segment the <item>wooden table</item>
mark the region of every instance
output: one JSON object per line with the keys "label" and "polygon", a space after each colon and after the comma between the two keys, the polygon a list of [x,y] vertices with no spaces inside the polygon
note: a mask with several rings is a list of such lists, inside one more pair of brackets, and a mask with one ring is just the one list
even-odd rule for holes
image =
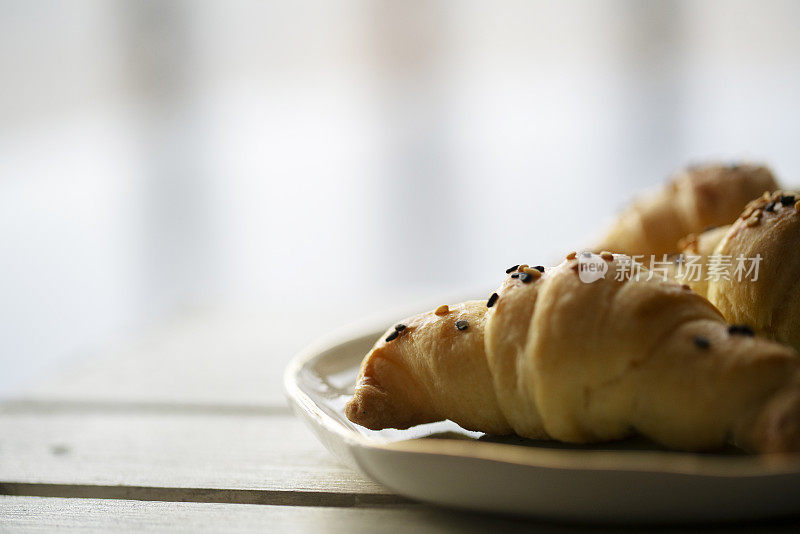
{"label": "wooden table", "polygon": [[[77,362],[24,396],[0,403],[0,532],[104,531],[113,530],[160,531],[306,531],[311,532],[484,531],[488,529],[566,531],[576,527],[447,510],[408,501],[340,465],[290,412],[283,397],[281,374],[290,356],[310,339],[300,334],[291,314],[272,316],[194,311],[182,313],[130,343]],[[793,521],[760,525],[765,529],[795,530]],[[746,525],[748,532],[758,525]]]}

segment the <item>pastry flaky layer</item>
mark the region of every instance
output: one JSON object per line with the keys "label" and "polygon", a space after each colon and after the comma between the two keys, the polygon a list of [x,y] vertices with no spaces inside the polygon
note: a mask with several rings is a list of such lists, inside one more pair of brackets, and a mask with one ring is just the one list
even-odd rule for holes
{"label": "pastry flaky layer", "polygon": [[685,282],[715,305],[730,323],[746,323],[759,334],[787,343],[800,351],[800,237],[800,194],[792,191],[776,191],[762,195],[749,203],[733,224],[686,237],[682,244],[682,253],[687,257],[697,255],[701,264],[708,266],[714,257],[728,261],[734,266],[740,261],[748,261],[748,270],[756,260],[758,268],[743,274],[732,269],[723,276],[709,277],[705,275],[692,280],[687,271],[675,279]]}
{"label": "pastry flaky layer", "polygon": [[398,428],[449,419],[470,430],[579,443],[601,442],[641,434],[672,449],[710,450],[731,442],[754,452],[800,451],[800,358],[792,348],[730,328],[718,311],[705,299],[681,284],[630,276],[627,256],[606,254],[590,258],[606,275],[592,282],[582,282],[583,259],[572,254],[559,265],[542,273],[524,266],[510,273],[490,301],[471,301],[407,318],[378,341],[362,363],[353,399],[345,406],[348,419],[369,429]]}
{"label": "pastry flaky layer", "polygon": [[603,239],[594,247],[596,251],[605,250],[632,255],[666,254],[675,252],[678,240],[691,233],[698,233],[711,226],[727,225],[736,218],[747,202],[766,191],[774,191],[779,187],[771,171],[765,166],[749,164],[727,165],[709,164],[689,167],[676,173],[663,189],[639,199],[626,209],[608,231]]}

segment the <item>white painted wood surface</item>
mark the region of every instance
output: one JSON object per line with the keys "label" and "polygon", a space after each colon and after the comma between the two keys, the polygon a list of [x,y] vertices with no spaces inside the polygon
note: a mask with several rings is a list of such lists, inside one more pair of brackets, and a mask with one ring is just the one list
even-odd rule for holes
{"label": "white painted wood surface", "polygon": [[[379,324],[381,328],[391,326],[399,317],[433,308],[443,302],[458,302],[465,300],[464,295],[423,296],[399,295],[396,302],[408,303],[393,309],[386,309],[386,302],[346,302],[324,305],[313,302],[274,303],[261,309],[239,309],[193,308],[174,314],[130,339],[117,342],[97,353],[77,357],[52,376],[31,388],[24,396],[37,400],[109,402],[147,404],[193,404],[250,408],[254,407],[286,405],[283,390],[283,370],[296,353],[325,336],[355,324]],[[475,290],[464,294],[478,296],[486,292]]]}
{"label": "white painted wood surface", "polygon": [[293,355],[325,332],[326,326],[334,312],[312,308],[300,322],[296,319],[300,314],[289,310],[284,314],[256,311],[223,311],[212,309],[195,309],[168,318],[163,322],[147,329],[134,339],[117,343],[101,353],[80,358],[31,390],[26,396],[39,400],[110,401],[121,403],[173,403],[211,405],[258,406],[286,405],[282,387],[282,371]]}
{"label": "white painted wood surface", "polygon": [[77,358],[26,393],[26,397],[38,400],[96,401],[122,403],[169,403],[248,407],[286,405],[282,384],[282,374],[290,359],[299,351],[323,337],[355,323],[380,323],[383,316],[387,328],[400,316],[434,307],[439,302],[463,301],[461,296],[415,299],[406,295],[399,302],[413,302],[394,310],[385,310],[385,302],[368,306],[345,302],[330,306],[299,302],[281,304],[280,309],[236,309],[194,308],[170,316],[131,339],[118,342],[97,353]]}
{"label": "white painted wood surface", "polygon": [[[0,402],[0,532],[109,531],[186,532],[208,531],[341,532],[484,532],[488,530],[562,532],[577,528],[435,508],[406,500],[338,464],[301,423],[290,414],[283,397],[281,379],[284,367],[293,352],[313,340],[308,331],[313,312],[300,324],[285,315],[271,319],[263,314],[223,314],[202,312],[177,317],[135,341],[78,362],[20,398]],[[796,521],[760,525],[762,530],[795,530]],[[754,531],[757,525],[746,525],[723,530]]]}
{"label": "white painted wood surface", "polygon": [[304,491],[367,494],[387,493],[382,487],[338,464],[299,420],[289,415],[184,414],[94,413],[14,413],[13,409],[0,414],[0,482],[22,482],[63,484],[149,486],[156,487]]}
{"label": "white painted wood surface", "polygon": [[21,397],[0,401],[0,531],[104,530],[117,528],[173,531],[228,530],[230,514],[242,516],[242,530],[349,531],[361,523],[377,528],[412,521],[419,507],[339,464],[289,411],[283,395],[282,373],[290,357],[325,331],[349,321],[348,315],[312,307],[299,323],[293,313],[195,311],[174,317],[131,341],[78,360]]}
{"label": "white painted wood surface", "polygon": [[458,513],[418,504],[354,508],[157,502],[0,496],[0,517],[4,518],[3,530],[34,533],[99,531],[174,532],[275,532],[286,533],[303,532],[392,533],[411,531],[422,534],[428,533],[451,532],[477,533],[499,528],[506,532],[573,532],[575,527],[542,524],[511,518],[499,518],[466,513]]}
{"label": "white painted wood surface", "polygon": [[[701,528],[624,528],[609,526],[604,528],[576,525],[562,525],[509,517],[501,517],[454,511],[416,504],[342,508],[338,507],[284,506],[179,502],[150,502],[103,499],[71,499],[11,496],[0,496],[0,531],[29,533],[122,531],[179,533],[186,532],[218,532],[243,533],[247,532],[314,533],[318,532],[383,533],[411,532],[420,534],[450,532],[467,533],[501,532],[505,534],[536,532],[546,534],[584,532],[588,534],[664,532],[697,532],[709,530]],[[717,525],[710,531],[748,533],[797,532],[796,522],[786,520],[765,524]]]}

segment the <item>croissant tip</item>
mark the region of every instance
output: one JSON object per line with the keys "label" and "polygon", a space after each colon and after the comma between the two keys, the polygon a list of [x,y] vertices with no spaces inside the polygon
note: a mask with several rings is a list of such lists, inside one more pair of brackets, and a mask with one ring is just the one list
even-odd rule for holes
{"label": "croissant tip", "polygon": [[406,423],[395,414],[392,406],[387,403],[386,395],[380,391],[371,388],[364,390],[357,390],[355,396],[345,405],[345,414],[350,421],[370,430],[381,430],[387,428],[405,429],[417,423]]}
{"label": "croissant tip", "polygon": [[345,416],[352,422],[372,430],[378,430],[382,427],[376,425],[374,415],[367,407],[368,403],[362,402],[362,395],[358,390],[353,398],[345,405]]}
{"label": "croissant tip", "polygon": [[754,426],[753,448],[762,453],[777,453],[788,454],[800,452],[800,392],[794,388],[788,388],[783,393],[778,395],[767,405]]}
{"label": "croissant tip", "polygon": [[386,427],[388,413],[391,406],[387,398],[387,394],[374,377],[367,375],[361,377],[356,387],[354,396],[348,401],[345,407],[345,415],[352,422],[372,430],[379,430]]}
{"label": "croissant tip", "polygon": [[360,419],[359,414],[361,410],[360,404],[358,398],[358,393],[345,405],[345,414],[349,421],[360,424],[359,419]]}

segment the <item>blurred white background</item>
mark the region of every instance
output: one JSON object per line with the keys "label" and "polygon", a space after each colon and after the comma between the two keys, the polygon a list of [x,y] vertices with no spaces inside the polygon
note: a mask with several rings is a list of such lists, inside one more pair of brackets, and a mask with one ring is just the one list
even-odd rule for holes
{"label": "blurred white background", "polygon": [[260,309],[268,337],[288,322],[309,323],[299,345],[348,320],[427,295],[493,287],[508,264],[547,262],[580,243],[640,189],[660,183],[674,168],[696,160],[752,158],[769,162],[784,181],[792,183],[800,171],[800,152],[795,147],[800,129],[800,3],[792,1],[434,1],[213,1],[1,0],[0,13],[0,394],[20,390],[56,366],[188,309]]}

